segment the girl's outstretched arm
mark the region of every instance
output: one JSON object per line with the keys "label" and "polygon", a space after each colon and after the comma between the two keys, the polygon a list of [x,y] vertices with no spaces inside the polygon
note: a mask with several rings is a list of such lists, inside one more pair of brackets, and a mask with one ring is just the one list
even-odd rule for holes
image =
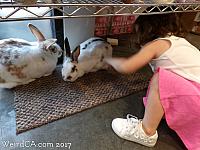
{"label": "girl's outstretched arm", "polygon": [[104,60],[109,64],[117,71],[121,73],[131,73],[136,71],[147,64],[148,63],[154,58],[155,58],[159,57],[162,53],[168,49],[169,49],[170,45],[170,42],[166,40],[155,40],[157,41],[153,41],[147,44],[136,54],[128,58],[108,58]]}

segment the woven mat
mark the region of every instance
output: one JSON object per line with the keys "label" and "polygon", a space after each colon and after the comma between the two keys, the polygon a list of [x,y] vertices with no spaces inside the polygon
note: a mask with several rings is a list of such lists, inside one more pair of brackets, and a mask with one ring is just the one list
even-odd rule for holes
{"label": "woven mat", "polygon": [[63,81],[61,77],[60,67],[58,67],[52,75],[38,79],[30,84],[19,86],[14,89],[15,97],[16,123],[17,130],[17,134],[26,131],[65,117],[87,109],[116,99],[133,93],[142,90],[147,87],[148,82],[149,78],[146,76],[138,72],[131,75],[122,75],[112,70],[106,71],[101,71],[90,73],[80,78],[72,83]]}

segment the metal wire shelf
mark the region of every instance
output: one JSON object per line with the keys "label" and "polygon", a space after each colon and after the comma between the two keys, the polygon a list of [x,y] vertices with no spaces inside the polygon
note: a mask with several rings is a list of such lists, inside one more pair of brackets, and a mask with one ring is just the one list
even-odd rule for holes
{"label": "metal wire shelf", "polygon": [[[31,20],[52,19],[74,18],[87,17],[107,16],[126,15],[139,15],[162,14],[166,13],[185,12],[196,12],[200,11],[200,2],[192,3],[181,3],[161,4],[154,4],[146,2],[147,3],[139,3],[125,4],[120,0],[67,0],[63,0],[62,3],[50,4],[45,3],[39,0],[36,4],[19,4],[11,0],[0,0],[0,22],[11,21]],[[55,9],[62,12],[63,16],[49,16],[48,14],[53,12]],[[36,9],[45,8],[45,12],[41,13],[36,13]],[[29,13],[28,17],[23,15],[21,12]],[[16,17],[17,12],[21,14],[20,17]],[[148,7],[151,7],[151,9],[147,10]],[[2,16],[2,11],[4,12]]]}

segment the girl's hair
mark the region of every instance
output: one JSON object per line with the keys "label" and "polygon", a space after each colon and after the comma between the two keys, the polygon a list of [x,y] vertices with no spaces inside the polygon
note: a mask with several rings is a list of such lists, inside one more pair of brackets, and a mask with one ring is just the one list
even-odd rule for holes
{"label": "girl's hair", "polygon": [[183,36],[183,31],[184,31],[183,27],[181,23],[180,17],[178,14],[174,13],[170,13],[168,14],[164,14],[146,15],[142,15],[137,18],[134,24],[134,29],[135,43],[140,46],[141,46],[149,42],[158,38],[162,38],[165,37],[170,34],[170,35]]}

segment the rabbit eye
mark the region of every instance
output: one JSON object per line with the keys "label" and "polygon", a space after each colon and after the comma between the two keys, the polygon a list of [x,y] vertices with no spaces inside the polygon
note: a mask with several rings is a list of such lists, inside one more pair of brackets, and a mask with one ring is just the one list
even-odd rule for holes
{"label": "rabbit eye", "polygon": [[55,47],[51,47],[49,48],[51,52],[56,53],[57,51]]}
{"label": "rabbit eye", "polygon": [[68,81],[69,80],[73,78],[70,76],[67,77]]}
{"label": "rabbit eye", "polygon": [[76,65],[75,67],[74,65],[71,71],[71,73],[75,71],[77,71]]}

